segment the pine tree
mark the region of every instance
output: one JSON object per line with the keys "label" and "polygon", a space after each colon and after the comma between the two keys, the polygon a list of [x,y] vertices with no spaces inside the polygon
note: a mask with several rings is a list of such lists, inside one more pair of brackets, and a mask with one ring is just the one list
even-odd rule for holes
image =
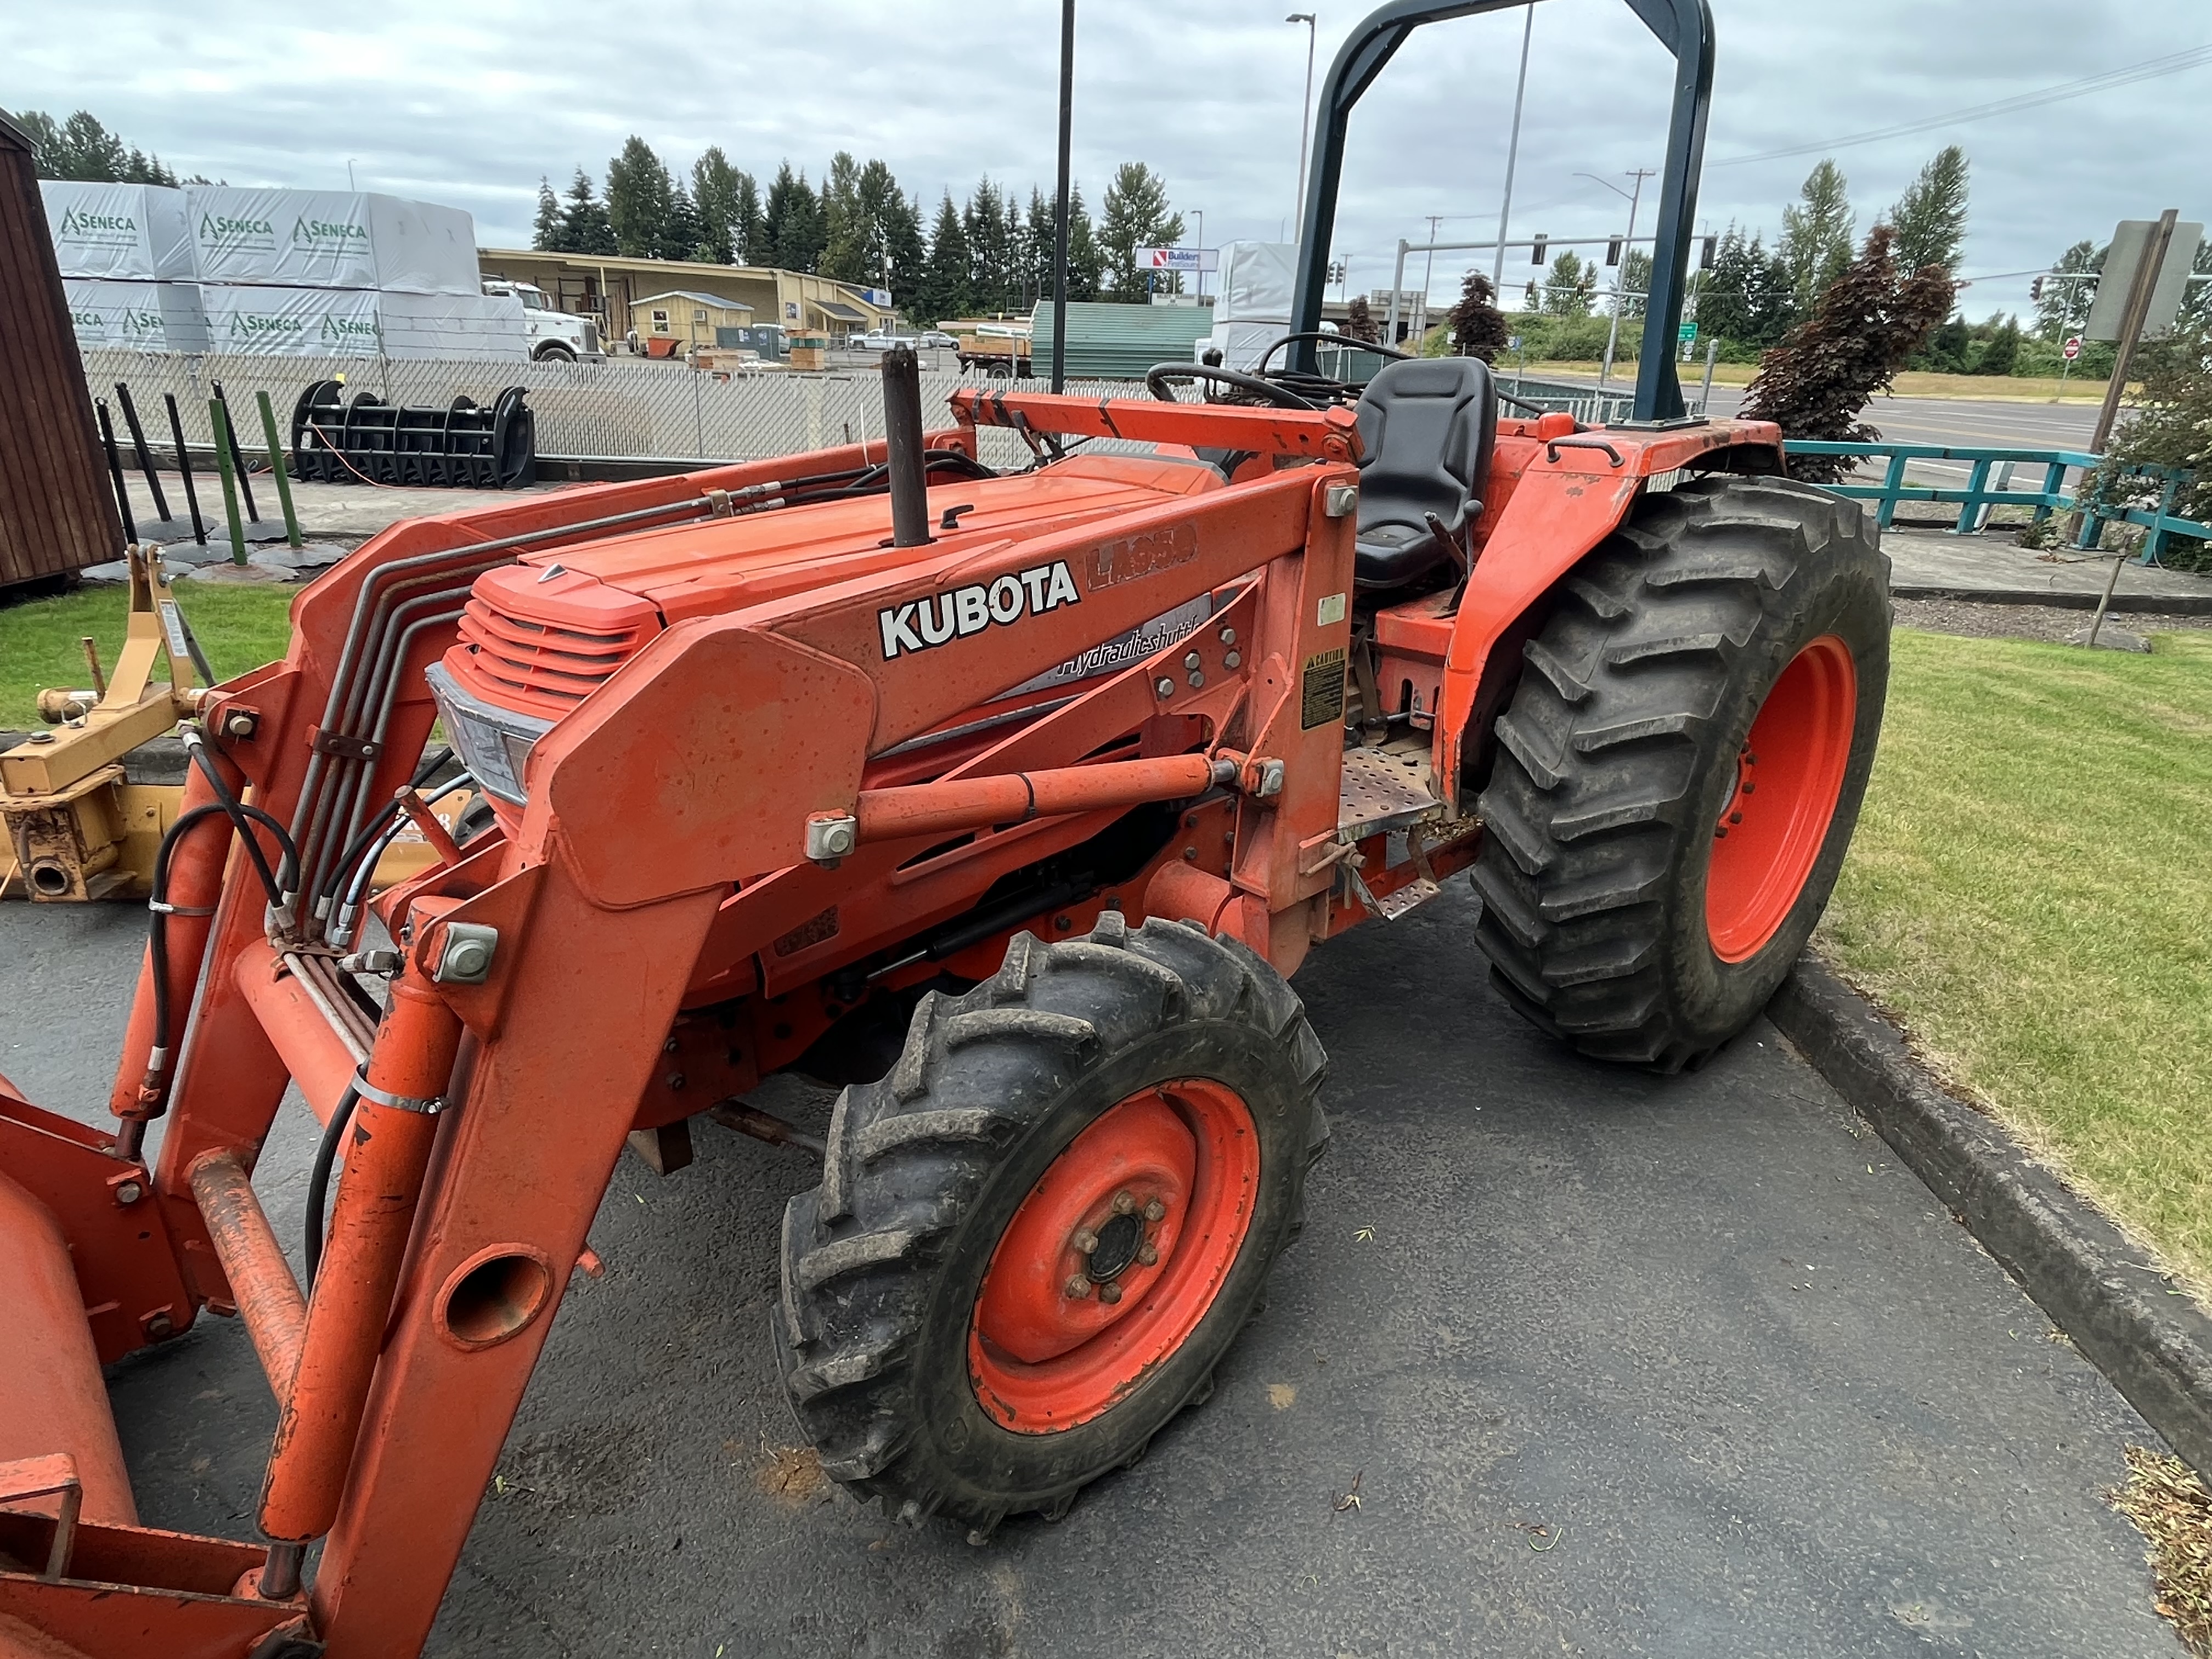
{"label": "pine tree", "polygon": [[767,248],[763,212],[756,179],[748,172],[740,171],[736,173],[737,186],[729,222],[734,255],[739,264],[759,265],[766,263]]}
{"label": "pine tree", "polygon": [[1620,314],[1625,322],[1641,319],[1644,316],[1653,275],[1652,258],[1650,252],[1632,246],[1626,251],[1620,270]]}
{"label": "pine tree", "polygon": [[2018,359],[2021,332],[2016,318],[1993,314],[1990,320],[1987,334],[1972,372],[1978,375],[2010,375]]}
{"label": "pine tree", "polygon": [[612,255],[619,252],[605,204],[595,199],[592,180],[580,166],[566,194],[561,231],[561,251],[580,253]]}
{"label": "pine tree", "polygon": [[888,164],[873,157],[859,171],[854,190],[864,228],[860,278],[868,286],[891,288],[893,264],[892,246],[908,204]]}
{"label": "pine tree", "polygon": [[1006,231],[1005,203],[997,187],[987,175],[980,179],[962,211],[962,228],[971,260],[973,303],[981,311],[1000,312],[1010,308],[1009,290],[1013,259]]}
{"label": "pine tree", "polygon": [[820,274],[846,282],[861,282],[867,275],[872,228],[859,196],[860,167],[849,152],[839,151],[833,158],[819,198],[823,240],[819,264]]}
{"label": "pine tree", "polygon": [[915,300],[919,318],[932,323],[969,314],[972,309],[972,256],[968,246],[959,212],[947,191],[943,195],[921,281]]}
{"label": "pine tree", "polygon": [[787,161],[782,163],[769,192],[761,225],[762,246],[754,261],[794,271],[811,272],[817,269],[824,243],[819,201],[803,173],[794,174]]}
{"label": "pine tree", "polygon": [[1913,272],[1927,266],[1938,266],[1955,273],[1960,259],[1968,208],[1968,161],[1961,147],[1954,144],[1946,147],[1927,163],[1890,210],[1889,220],[1895,231],[1895,256],[1900,268]]}
{"label": "pine tree", "polygon": [[673,185],[666,166],[641,137],[632,134],[608,166],[605,190],[607,212],[619,253],[629,258],[660,258],[664,232],[671,210]]}
{"label": "pine tree", "polygon": [[1069,220],[1068,296],[1071,302],[1096,302],[1101,296],[1105,257],[1085,205],[1079,186],[1071,183]]}
{"label": "pine tree", "polygon": [[922,233],[919,201],[895,193],[884,213],[885,252],[890,290],[912,309],[927,273],[927,252]]}
{"label": "pine tree", "polygon": [[1849,203],[1847,179],[1832,160],[1822,159],[1808,174],[1801,189],[1799,203],[1785,208],[1779,252],[1788,270],[1794,306],[1799,315],[1810,315],[1825,288],[1851,262],[1855,218]]}
{"label": "pine tree", "polygon": [[680,185],[672,187],[668,210],[663,221],[657,257],[671,260],[691,261],[711,256],[702,246],[702,226],[690,192]]}
{"label": "pine tree", "polygon": [[1461,297],[1448,314],[1453,355],[1476,356],[1493,365],[1510,337],[1505,319],[1495,304],[1496,293],[1489,279],[1477,270],[1470,270],[1463,276]]}
{"label": "pine tree", "polygon": [[533,230],[532,248],[544,251],[565,251],[562,232],[562,217],[560,202],[551,189],[548,179],[541,174]]}
{"label": "pine tree", "polygon": [[[1893,253],[1893,228],[1880,222],[1870,231],[1862,252],[1821,294],[1815,312],[1766,355],[1741,406],[1744,418],[1776,421],[1787,438],[1853,442],[1879,441],[1881,432],[1856,419],[1873,394],[1884,388],[1949,311],[1954,294],[1949,276],[1939,268],[1900,273]],[[1834,483],[1850,469],[1853,457],[1792,456],[1790,474],[1811,483]]]}
{"label": "pine tree", "polygon": [[1353,340],[1371,343],[1381,340],[1381,332],[1365,295],[1352,296],[1347,305],[1343,331]]}
{"label": "pine tree", "polygon": [[1111,283],[1110,297],[1121,302],[1145,303],[1150,295],[1146,274],[1137,269],[1134,251],[1138,246],[1170,246],[1179,240],[1184,229],[1181,216],[1170,213],[1167,182],[1141,162],[1121,163],[1107,191],[1097,236]]}
{"label": "pine tree", "polygon": [[737,201],[742,173],[732,167],[720,146],[711,146],[696,160],[691,170],[691,196],[700,220],[700,246],[712,261],[726,264],[738,262],[736,240]]}

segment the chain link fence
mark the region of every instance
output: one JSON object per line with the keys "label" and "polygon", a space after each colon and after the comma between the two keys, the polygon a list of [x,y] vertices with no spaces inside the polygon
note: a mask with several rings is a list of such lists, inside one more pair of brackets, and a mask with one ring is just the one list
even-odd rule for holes
{"label": "chain link fence", "polygon": [[[881,382],[870,366],[807,373],[696,371],[684,365],[625,358],[600,362],[507,362],[469,359],[278,358],[262,356],[158,354],[95,348],[82,354],[93,395],[112,398],[116,381],[128,384],[151,443],[166,450],[170,440],[162,394],[174,395],[186,443],[204,447],[213,443],[208,405],[216,385],[222,385],[246,449],[262,443],[253,395],[266,390],[276,410],[281,440],[289,444],[291,411],[303,389],[321,380],[342,377],[349,395],[365,391],[391,404],[443,408],[461,395],[489,406],[507,386],[526,388],[541,456],[713,461],[768,459],[848,442],[884,441]],[[949,424],[945,402],[963,386],[1042,390],[1043,383],[991,380],[967,373],[924,372],[921,380],[926,424]],[[999,466],[1025,463],[1029,453],[1012,432],[987,428],[980,434],[986,463]],[[1141,382],[1069,381],[1067,393],[1085,397],[1150,397]]]}

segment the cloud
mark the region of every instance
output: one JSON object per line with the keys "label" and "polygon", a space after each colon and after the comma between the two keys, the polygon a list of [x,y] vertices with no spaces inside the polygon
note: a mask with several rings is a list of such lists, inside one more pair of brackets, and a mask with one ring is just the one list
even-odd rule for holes
{"label": "cloud", "polygon": [[[95,29],[17,31],[3,98],[60,115],[82,106],[180,170],[243,182],[332,187],[345,179],[468,208],[491,246],[526,240],[538,177],[561,185],[579,164],[595,174],[633,131],[684,167],[711,143],[764,179],[786,158],[816,179],[836,150],[882,156],[926,209],[987,173],[1020,191],[1053,179],[1058,9],[1048,5],[812,0],[798,26],[788,10],[684,0],[617,15],[554,0],[533,5],[395,3],[301,15],[215,0],[183,10],[149,0],[109,0]],[[1716,159],[1822,140],[1961,108],[2212,40],[2212,20],[2196,0],[1859,0],[1849,8],[1714,0],[1719,54],[1708,155]],[[1279,235],[1294,211],[1307,30],[1282,21],[1283,4],[1079,2],[1075,168],[1094,213],[1115,163],[1140,158],[1164,174],[1194,236],[1201,212],[1207,242]],[[2201,127],[2212,66],[2026,112],[1837,151],[1864,227],[1942,143],[1963,143],[1974,161],[1967,273],[2038,268],[2072,241],[2173,204],[2185,218],[2209,216]],[[1355,288],[1386,287],[1396,239],[1422,239],[1432,214],[1449,240],[1494,235],[1523,15],[1519,9],[1423,28],[1379,79],[1353,117],[1335,243]],[[1620,230],[1626,204],[1577,172],[1613,177],[1662,161],[1672,66],[1620,0],[1547,0],[1536,11],[1514,217],[1514,233],[1595,237]],[[1772,230],[1814,155],[1708,172],[1698,218]],[[1971,289],[1962,301],[1974,313],[2026,304],[2025,277]],[[1316,80],[1358,14],[1322,12]],[[1439,295],[1479,257],[1446,253],[1436,264]]]}

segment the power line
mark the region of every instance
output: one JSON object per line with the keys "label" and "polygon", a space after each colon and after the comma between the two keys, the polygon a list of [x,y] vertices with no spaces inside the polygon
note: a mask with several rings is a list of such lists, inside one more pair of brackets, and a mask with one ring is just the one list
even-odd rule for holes
{"label": "power line", "polygon": [[2024,111],[2089,94],[2174,74],[2212,62],[2211,43],[2033,92],[1887,127],[1829,140],[1708,161],[1707,167],[1724,167],[1803,155],[1919,133],[1946,126]]}

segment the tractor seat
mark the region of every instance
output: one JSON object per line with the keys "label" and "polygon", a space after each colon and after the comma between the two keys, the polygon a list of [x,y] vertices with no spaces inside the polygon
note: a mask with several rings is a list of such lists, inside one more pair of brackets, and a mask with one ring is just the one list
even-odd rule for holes
{"label": "tractor seat", "polygon": [[1480,495],[1489,474],[1497,424],[1497,404],[1488,365],[1477,357],[1455,356],[1391,362],[1372,378],[1359,400],[1357,414],[1363,449],[1355,555],[1355,585],[1362,590],[1383,591],[1408,586],[1451,561],[1426,522],[1430,514],[1464,548],[1468,526],[1481,510]]}

